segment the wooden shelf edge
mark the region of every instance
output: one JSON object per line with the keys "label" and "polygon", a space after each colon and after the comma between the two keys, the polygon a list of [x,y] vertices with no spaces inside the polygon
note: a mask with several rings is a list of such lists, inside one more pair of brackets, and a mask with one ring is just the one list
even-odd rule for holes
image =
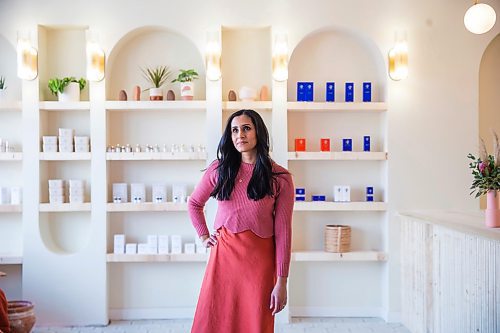
{"label": "wooden shelf edge", "polygon": [[136,263],[159,262],[206,262],[208,259],[208,254],[119,254],[109,253],[106,255],[108,263]]}
{"label": "wooden shelf edge", "polygon": [[74,152],[70,153],[58,152],[51,153],[45,152],[40,152],[39,155],[39,159],[42,161],[60,161],[87,160],[91,160],[91,154],[90,152],[82,153],[78,153]]}
{"label": "wooden shelf edge", "polygon": [[123,160],[123,161],[130,160],[185,160],[202,161],[206,161],[207,157],[207,153],[197,152],[181,152],[177,153],[163,152],[150,153],[146,152],[137,153],[133,152],[129,153],[123,153],[106,153],[106,160],[114,161],[118,161]]}
{"label": "wooden shelf edge", "polygon": [[91,210],[91,203],[68,203],[56,204],[46,203],[42,203],[40,204],[39,205],[39,212],[90,212]]}
{"label": "wooden shelf edge", "polygon": [[288,160],[327,160],[350,161],[376,161],[378,160],[383,161],[388,159],[388,152],[300,152],[288,151]]}
{"label": "wooden shelf edge", "polygon": [[223,101],[222,106],[223,110],[235,110],[246,109],[267,110],[272,110],[273,105],[272,101]]}
{"label": "wooden shelf edge", "polygon": [[107,212],[130,212],[153,211],[161,211],[180,212],[187,211],[188,209],[187,203],[175,203],[171,202],[159,203],[145,202],[147,203],[107,203]]}
{"label": "wooden shelf edge", "polygon": [[69,102],[49,101],[40,101],[39,104],[39,109],[43,111],[86,111],[90,110],[90,101]]}
{"label": "wooden shelf edge", "polygon": [[205,100],[198,100],[186,101],[182,100],[170,101],[111,101],[109,100],[105,102],[105,108],[110,111],[114,111],[149,110],[177,110],[181,109],[186,110],[202,110],[206,109],[207,104]]}
{"label": "wooden shelf edge", "polygon": [[387,202],[342,202],[320,201],[296,201],[294,204],[294,211],[387,211]]}
{"label": "wooden shelf edge", "polygon": [[23,260],[23,257],[19,255],[10,255],[0,254],[0,265],[9,265],[22,264]]}
{"label": "wooden shelf edge", "polygon": [[335,112],[364,112],[368,111],[373,112],[378,112],[387,111],[387,103],[383,102],[302,102],[288,101],[287,106],[288,110],[294,112],[305,112],[309,111],[312,112],[316,111]]}
{"label": "wooden shelf edge", "polygon": [[377,251],[354,251],[343,253],[335,253],[320,251],[297,251],[292,253],[292,261],[299,262],[313,262],[336,261],[367,261],[382,262],[387,260],[387,255],[385,252]]}
{"label": "wooden shelf edge", "polygon": [[21,161],[23,157],[23,156],[22,152],[10,152],[8,153],[0,153],[0,161]]}
{"label": "wooden shelf edge", "polygon": [[0,213],[17,213],[22,212],[22,205],[1,204],[0,204]]}

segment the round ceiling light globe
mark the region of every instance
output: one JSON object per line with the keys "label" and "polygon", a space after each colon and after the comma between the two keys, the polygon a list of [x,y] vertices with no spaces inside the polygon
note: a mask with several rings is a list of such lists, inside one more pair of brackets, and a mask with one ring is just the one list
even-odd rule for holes
{"label": "round ceiling light globe", "polygon": [[487,32],[494,26],[496,19],[496,14],[493,8],[487,4],[482,3],[478,3],[470,7],[467,11],[464,16],[464,24],[467,29],[471,32],[475,34],[482,34]]}

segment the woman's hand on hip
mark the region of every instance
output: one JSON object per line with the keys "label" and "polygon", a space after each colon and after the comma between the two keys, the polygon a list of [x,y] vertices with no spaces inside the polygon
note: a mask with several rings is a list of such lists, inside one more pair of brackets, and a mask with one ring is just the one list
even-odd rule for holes
{"label": "woman's hand on hip", "polygon": [[270,309],[273,310],[272,315],[276,314],[283,310],[287,303],[287,278],[283,277],[278,277],[278,280],[271,294]]}
{"label": "woman's hand on hip", "polygon": [[216,237],[220,235],[218,234],[220,233],[216,232],[210,235],[204,235],[200,237],[204,247],[208,248],[213,246],[217,244],[217,242],[218,242]]}

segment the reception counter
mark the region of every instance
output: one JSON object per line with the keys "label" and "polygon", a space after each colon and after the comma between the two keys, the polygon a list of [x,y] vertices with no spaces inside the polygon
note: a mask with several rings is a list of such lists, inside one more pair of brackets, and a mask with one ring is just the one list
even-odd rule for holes
{"label": "reception counter", "polygon": [[494,333],[500,332],[500,229],[492,229],[484,227],[484,212],[424,211],[400,212],[401,224],[402,308],[402,319],[404,324],[413,333],[469,333],[473,332]]}

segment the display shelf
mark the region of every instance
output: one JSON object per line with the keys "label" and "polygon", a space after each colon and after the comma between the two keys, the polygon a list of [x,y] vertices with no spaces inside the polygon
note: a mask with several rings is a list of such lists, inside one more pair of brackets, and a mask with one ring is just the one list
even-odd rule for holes
{"label": "display shelf", "polygon": [[43,111],[75,111],[90,110],[90,102],[69,102],[49,101],[44,101],[39,103],[39,109]]}
{"label": "display shelf", "polygon": [[107,110],[112,111],[130,111],[153,110],[204,110],[206,107],[206,100],[197,100],[187,101],[181,100],[179,101],[106,101],[105,106]]}
{"label": "display shelf", "polygon": [[317,201],[311,202],[313,201],[302,202],[304,201],[297,201],[294,205],[294,211],[387,211],[387,202],[339,202]]}
{"label": "display shelf", "polygon": [[107,254],[107,262],[113,263],[117,263],[150,262],[206,262],[208,259],[208,254],[116,254],[110,253],[112,254]]}
{"label": "display shelf", "polygon": [[106,159],[109,160],[207,160],[207,152],[179,152],[175,153],[167,152],[146,152],[134,153],[136,152],[126,153],[121,152],[119,153],[106,153]]}
{"label": "display shelf", "polygon": [[387,104],[384,102],[288,102],[287,105],[288,111],[293,112],[360,112],[382,112],[387,111]]}
{"label": "display shelf", "polygon": [[0,153],[0,161],[21,161],[23,156],[21,152],[11,152],[7,153]]}
{"label": "display shelf", "polygon": [[288,160],[329,160],[350,161],[357,160],[374,161],[379,160],[383,161],[388,159],[388,152],[288,152]]}
{"label": "display shelf", "polygon": [[145,202],[147,203],[107,203],[107,212],[135,212],[152,211],[156,212],[161,211],[172,212],[187,211],[188,209],[187,203],[175,203],[171,202],[159,203]]}
{"label": "display shelf", "polygon": [[1,102],[0,103],[0,111],[21,111],[22,109],[22,103],[19,101],[3,101]]}
{"label": "display shelf", "polygon": [[292,261],[299,262],[314,262],[337,261],[386,261],[386,253],[377,251],[354,251],[343,253],[335,253],[320,251],[293,251],[291,256]]}
{"label": "display shelf", "polygon": [[39,211],[42,212],[90,212],[91,210],[91,203],[64,203],[60,204],[46,203],[41,203],[39,206]]}
{"label": "display shelf", "polygon": [[0,204],[0,213],[17,213],[22,211],[22,206],[20,205],[2,204]]}
{"label": "display shelf", "polygon": [[91,153],[89,152],[83,153],[79,153],[71,152],[73,153],[57,152],[41,152],[39,156],[40,161],[41,160],[50,161],[62,161],[83,160],[91,160]]}
{"label": "display shelf", "polygon": [[23,264],[22,263],[23,259],[21,255],[17,255],[3,254],[0,253],[0,265]]}
{"label": "display shelf", "polygon": [[227,102],[223,102],[222,107],[224,110],[230,110],[232,111],[244,109],[263,110],[272,110],[272,101],[225,101]]}

